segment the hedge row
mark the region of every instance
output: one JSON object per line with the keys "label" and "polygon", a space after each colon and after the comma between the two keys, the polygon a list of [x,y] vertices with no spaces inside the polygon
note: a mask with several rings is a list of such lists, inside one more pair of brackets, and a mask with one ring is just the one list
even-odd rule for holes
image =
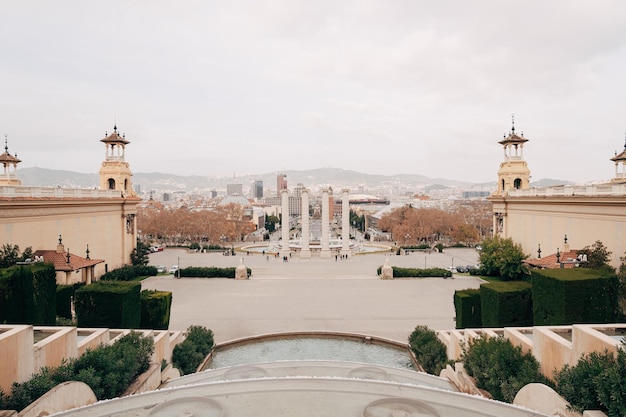
{"label": "hedge row", "polygon": [[532,271],[531,275],[533,290],[533,316],[535,325],[556,325],[576,323],[609,323],[618,321],[618,295],[620,283],[618,277],[605,271],[582,268],[575,268],[571,269],[561,269]]}
{"label": "hedge row", "polygon": [[[451,271],[441,268],[428,268],[424,269],[416,268],[407,268],[397,267],[393,266],[392,269],[394,278],[411,278],[434,277],[440,277],[447,278],[452,276]],[[377,268],[377,273],[379,276],[382,272],[382,267]]]}
{"label": "hedge row", "polygon": [[[221,268],[217,267],[188,267],[180,269],[176,275],[178,277],[185,277],[208,278],[235,278],[236,267]],[[250,277],[252,273],[251,269],[247,267],[247,276]]]}
{"label": "hedge row", "polygon": [[145,290],[141,292],[141,314],[140,327],[144,329],[167,330],[169,326],[172,300],[172,292],[170,292]]}
{"label": "hedge row", "polygon": [[454,303],[456,314],[456,329],[467,328],[478,328],[482,327],[481,314],[481,304],[480,289],[467,289],[463,290],[455,291],[454,298]]}
{"label": "hedge row", "polygon": [[[618,321],[619,317],[618,295],[619,291],[619,278],[605,271],[582,268],[538,270],[531,272],[531,283],[519,281],[493,282],[481,285],[479,290],[470,290],[456,291],[454,298],[457,328],[486,327],[505,327],[543,325],[562,325],[578,323],[609,323]],[[476,292],[478,292],[480,300],[478,302]]]}
{"label": "hedge row", "polygon": [[131,281],[139,277],[150,276],[154,276],[158,274],[157,268],[155,266],[137,265],[132,266],[128,265],[108,272],[103,275],[99,280],[112,281]]}
{"label": "hedge row", "polygon": [[56,273],[52,264],[37,263],[29,265],[17,265],[0,271],[0,323],[44,325],[54,325],[56,321]]}

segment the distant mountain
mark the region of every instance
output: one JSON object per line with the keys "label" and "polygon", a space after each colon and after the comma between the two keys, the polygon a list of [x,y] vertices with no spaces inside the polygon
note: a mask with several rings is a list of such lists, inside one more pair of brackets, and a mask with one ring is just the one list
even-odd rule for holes
{"label": "distant mountain", "polygon": [[[344,187],[355,188],[362,186],[366,189],[371,189],[389,186],[406,188],[415,190],[448,187],[459,187],[468,189],[491,188],[495,187],[495,182],[478,184],[461,181],[439,178],[430,178],[422,175],[410,174],[382,175],[368,174],[355,171],[335,168],[318,168],[320,169],[276,171],[258,175],[250,175],[234,177],[225,177],[185,176],[163,173],[133,173],[133,185],[140,185],[143,191],[155,190],[160,191],[193,191],[202,192],[217,189],[225,189],[227,184],[243,184],[245,189],[257,180],[263,180],[265,189],[276,189],[276,178],[278,174],[286,174],[290,189],[300,183],[308,187],[320,185],[330,185],[336,190]],[[62,170],[54,170],[42,168],[33,167],[19,169],[18,176],[24,185],[33,186],[45,186],[73,188],[90,188],[99,187],[99,175]],[[530,184],[534,186],[550,186],[564,184],[572,184],[571,182],[552,179],[543,179]]]}

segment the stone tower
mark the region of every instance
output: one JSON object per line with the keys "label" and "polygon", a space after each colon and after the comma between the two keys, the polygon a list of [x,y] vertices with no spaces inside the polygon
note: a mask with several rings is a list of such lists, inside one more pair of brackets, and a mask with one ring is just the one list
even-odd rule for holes
{"label": "stone tower", "polygon": [[114,126],[114,132],[107,136],[105,132],[105,138],[100,140],[105,144],[106,151],[105,158],[99,171],[100,177],[100,189],[105,190],[121,190],[124,197],[134,197],[135,195],[132,185],[131,178],[132,174],[130,170],[129,165],[124,159],[125,147],[130,142],[125,139],[125,135],[118,134],[117,126]]}
{"label": "stone tower", "polygon": [[498,172],[498,187],[496,195],[506,195],[510,190],[524,189],[528,189],[530,180],[530,171],[523,156],[523,150],[524,144],[528,141],[523,135],[523,131],[519,137],[515,131],[514,120],[513,118],[512,128],[508,136],[499,142],[504,147],[504,161],[500,164],[500,168]]}
{"label": "stone tower", "polygon": [[626,137],[625,142],[624,149],[621,153],[617,154],[616,152],[614,157],[610,159],[615,163],[615,177],[610,181],[616,183],[621,183],[626,182]]}
{"label": "stone tower", "polygon": [[11,155],[8,150],[8,140],[5,134],[5,152],[0,155],[0,163],[3,167],[3,171],[0,175],[0,186],[12,186],[21,185],[21,181],[16,177],[17,164],[21,162],[21,160],[17,158],[17,154]]}

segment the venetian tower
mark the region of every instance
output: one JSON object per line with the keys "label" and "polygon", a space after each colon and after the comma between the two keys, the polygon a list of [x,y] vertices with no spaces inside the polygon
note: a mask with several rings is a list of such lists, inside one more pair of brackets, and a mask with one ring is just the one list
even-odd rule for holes
{"label": "venetian tower", "polygon": [[124,197],[134,197],[135,195],[132,185],[131,178],[132,174],[130,170],[129,165],[124,159],[125,147],[130,142],[125,139],[125,135],[120,135],[115,124],[113,133],[109,135],[105,134],[105,138],[100,140],[105,144],[106,151],[105,158],[99,171],[100,179],[100,189],[105,190],[121,190]]}
{"label": "venetian tower", "polygon": [[11,155],[8,150],[8,140],[5,134],[5,152],[0,155],[0,163],[3,167],[3,171],[0,175],[0,186],[17,186],[21,185],[21,181],[16,177],[17,164],[21,162],[21,160],[17,158],[17,154]]}
{"label": "venetian tower", "polygon": [[500,164],[500,168],[498,172],[498,187],[496,195],[506,195],[510,190],[528,189],[530,180],[530,171],[523,156],[523,149],[524,145],[528,140],[524,137],[522,131],[521,136],[516,134],[513,118],[512,124],[512,128],[508,136],[505,136],[504,139],[498,142],[503,145],[504,151],[504,161]]}
{"label": "venetian tower", "polygon": [[615,164],[615,177],[610,182],[617,183],[621,183],[626,182],[626,134],[625,136],[625,141],[624,150],[620,153],[615,152],[615,156],[611,159]]}

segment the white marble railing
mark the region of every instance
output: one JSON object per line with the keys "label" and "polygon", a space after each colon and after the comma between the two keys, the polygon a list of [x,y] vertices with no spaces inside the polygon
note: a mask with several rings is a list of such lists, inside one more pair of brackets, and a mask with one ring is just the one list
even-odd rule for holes
{"label": "white marble railing", "polygon": [[122,197],[122,191],[117,190],[84,189],[64,188],[42,187],[12,186],[2,186],[0,189],[0,197],[21,198],[108,198],[118,198]]}
{"label": "white marble railing", "polygon": [[590,185],[572,186],[568,185],[562,186],[545,187],[537,188],[532,188],[524,190],[510,190],[507,195],[516,197],[521,196],[606,196],[615,196],[626,195],[626,184],[621,184],[606,184]]}

